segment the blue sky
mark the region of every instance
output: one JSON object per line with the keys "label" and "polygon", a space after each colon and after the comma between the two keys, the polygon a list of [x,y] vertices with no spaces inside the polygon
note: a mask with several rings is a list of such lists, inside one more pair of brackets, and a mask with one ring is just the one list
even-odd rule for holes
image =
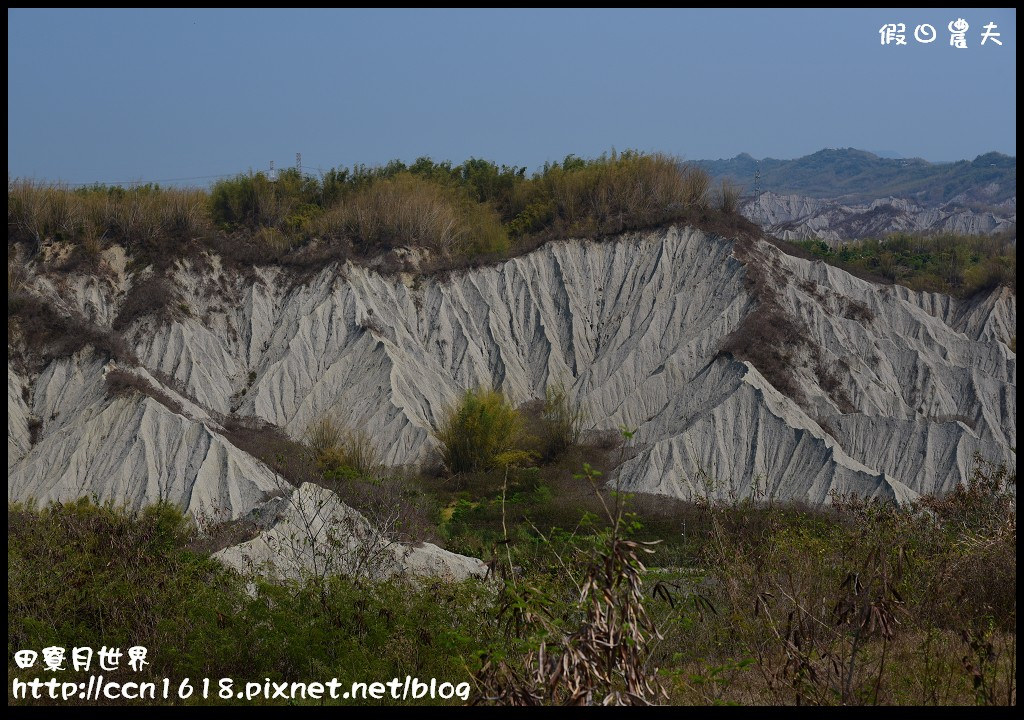
{"label": "blue sky", "polygon": [[[851,147],[942,160],[969,158],[991,150],[1016,155],[1016,14],[1012,9],[744,10],[244,10],[8,10],[8,175],[74,182],[178,179],[202,186],[209,176],[293,164],[299,151],[306,169],[430,156],[459,162],[471,155],[534,168],[568,153],[591,156],[613,147],[666,151],[690,159],[714,159],[748,152],[757,157],[792,158],[827,147]],[[879,28],[890,21],[907,24],[907,46],[881,46]],[[947,23],[960,17],[968,21],[967,50],[950,47]],[[936,42],[917,44],[912,28],[924,22],[939,30]],[[979,45],[983,25],[995,21],[1004,45]]]}

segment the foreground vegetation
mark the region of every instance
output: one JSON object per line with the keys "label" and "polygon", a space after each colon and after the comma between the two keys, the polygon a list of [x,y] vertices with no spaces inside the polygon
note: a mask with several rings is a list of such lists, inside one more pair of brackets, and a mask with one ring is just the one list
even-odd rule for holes
{"label": "foreground vegetation", "polygon": [[818,258],[856,274],[862,274],[907,286],[914,290],[943,293],[960,297],[967,297],[1004,285],[1016,290],[1016,259],[1015,234],[985,236],[893,234],[883,239],[867,239],[833,248],[821,240],[804,240],[795,244]]}
{"label": "foreground vegetation", "polygon": [[[621,495],[603,486],[603,476],[628,450],[603,437],[569,446],[528,468],[513,462],[486,470],[389,479],[359,451],[359,436],[320,427],[321,480],[358,505],[365,489],[399,485],[398,499],[417,506],[439,543],[483,557],[493,570],[490,579],[452,583],[309,576],[304,582],[280,585],[249,581],[211,559],[211,546],[176,509],[162,504],[134,512],[84,501],[42,508],[8,505],[8,657],[21,648],[145,645],[153,662],[135,680],[193,677],[231,677],[238,681],[383,680],[408,675],[472,683],[474,703],[534,703],[663,702],[694,704],[1015,704],[1016,576],[1015,474],[977,459],[971,481],[951,495],[902,508],[840,498],[823,510],[749,499],[713,504]],[[536,418],[557,418],[551,397],[532,419],[520,417],[520,437],[536,436]],[[22,675],[9,660],[9,679]],[[492,397],[491,411],[505,412]]]}

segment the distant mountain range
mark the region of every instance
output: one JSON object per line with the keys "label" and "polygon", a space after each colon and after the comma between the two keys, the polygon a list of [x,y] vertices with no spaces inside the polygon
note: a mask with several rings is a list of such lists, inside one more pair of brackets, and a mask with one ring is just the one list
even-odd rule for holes
{"label": "distant mountain range", "polygon": [[[976,235],[1016,232],[1016,158],[994,152],[970,160],[937,164],[918,158],[886,158],[870,152],[852,149],[825,149],[795,160],[763,159],[759,161],[745,153],[728,160],[697,161],[717,182],[726,179],[742,187],[741,213],[773,235],[790,240],[813,237],[835,244],[863,237],[882,237],[894,232],[929,233],[939,232]],[[755,195],[755,172],[761,171]]]}
{"label": "distant mountain range", "polygon": [[[1001,205],[1016,196],[1016,158],[995,152],[980,155],[972,161],[934,163],[918,158],[884,158],[865,150],[849,149],[825,149],[804,157],[790,160],[767,158],[760,160],[760,190],[782,195],[792,195],[840,200],[846,203],[868,203],[879,198],[894,197],[910,199],[930,208],[951,202],[972,210],[985,211]],[[744,187],[746,193],[752,193],[758,161],[746,152],[731,159],[696,161],[717,180],[726,178]]]}

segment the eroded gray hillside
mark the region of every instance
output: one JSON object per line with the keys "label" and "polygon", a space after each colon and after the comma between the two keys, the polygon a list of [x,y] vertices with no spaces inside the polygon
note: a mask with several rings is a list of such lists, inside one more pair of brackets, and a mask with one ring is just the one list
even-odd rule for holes
{"label": "eroded gray hillside", "polygon": [[[367,430],[390,465],[423,463],[435,451],[430,429],[464,389],[487,384],[499,387],[517,404],[539,397],[552,382],[568,386],[594,429],[636,428],[637,453],[623,466],[620,480],[629,489],[674,495],[757,496],[825,503],[834,490],[899,500],[951,488],[966,477],[974,453],[1012,463],[1015,440],[1016,356],[1006,345],[1016,321],[1016,296],[1006,290],[969,302],[871,284],[830,266],[788,256],[764,240],[737,242],[690,229],[670,228],[604,242],[560,241],[500,264],[443,277],[386,276],[361,266],[330,267],[296,286],[276,267],[245,275],[223,270],[215,260],[202,269],[178,267],[173,280],[178,308],[171,318],[140,317],[124,331],[143,367],[126,370],[143,376],[160,392],[109,397],[103,378],[115,366],[85,350],[32,376],[9,360],[9,499],[62,499],[90,493],[140,503],[167,496],[187,507],[237,518],[274,492],[275,474],[226,439],[221,423],[226,414],[265,421],[299,439],[309,424],[326,413]],[[29,284],[59,305],[109,327],[133,282],[115,261],[105,277],[33,277]],[[771,348],[724,352],[728,341],[755,329]],[[783,368],[771,363],[780,353],[788,358]]]}
{"label": "eroded gray hillside", "polygon": [[764,192],[742,204],[741,213],[773,235],[785,240],[820,239],[832,244],[839,244],[853,239],[886,236],[893,233],[948,233],[966,235],[985,235],[1016,231],[1016,196],[982,209],[965,205],[962,198],[939,204],[924,204],[902,197],[884,197],[861,203],[769,192]]}

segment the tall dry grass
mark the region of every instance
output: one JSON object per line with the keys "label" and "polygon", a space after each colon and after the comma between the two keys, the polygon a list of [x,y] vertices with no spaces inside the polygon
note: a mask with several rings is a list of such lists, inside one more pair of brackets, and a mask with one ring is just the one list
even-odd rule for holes
{"label": "tall dry grass", "polygon": [[570,392],[562,385],[557,383],[546,388],[544,401],[539,410],[537,421],[534,429],[537,433],[539,454],[542,460],[554,461],[569,449],[580,444],[584,421],[584,414],[580,407],[574,404]]}
{"label": "tall dry grass", "polygon": [[377,181],[343,200],[313,223],[314,231],[323,235],[348,238],[363,252],[400,246],[422,246],[446,255],[500,252],[507,249],[507,236],[496,213],[489,206],[473,202],[455,190],[403,172],[393,177]]}
{"label": "tall dry grass", "polygon": [[347,427],[328,416],[323,416],[311,424],[307,429],[304,439],[327,478],[335,480],[342,476],[372,477],[381,467],[381,458],[379,450],[370,435],[364,429]]}
{"label": "tall dry grass", "polygon": [[723,179],[718,192],[718,206],[721,212],[728,214],[734,214],[738,211],[740,198],[740,187],[726,179]]}
{"label": "tall dry grass", "polygon": [[512,224],[524,232],[539,230],[548,225],[560,233],[575,234],[611,233],[657,225],[685,217],[691,213],[709,208],[710,177],[701,169],[681,163],[678,159],[662,153],[646,154],[628,152],[586,161],[568,157],[564,163],[548,167],[542,175],[515,189],[518,196],[513,204],[521,214]]}
{"label": "tall dry grass", "polygon": [[210,230],[207,194],[199,189],[160,188],[150,185],[134,188],[108,187],[102,186],[74,189],[60,183],[42,183],[29,180],[17,180],[9,183],[8,223],[9,239],[37,244],[50,239],[85,245],[86,252],[93,252],[107,240],[115,240],[129,247],[146,247],[166,239],[191,240]]}
{"label": "tall dry grass", "polygon": [[570,156],[527,178],[524,168],[502,166],[474,158],[456,167],[421,157],[411,167],[395,161],[378,168],[335,169],[318,179],[287,169],[273,179],[261,172],[242,174],[216,182],[210,190],[104,186],[72,189],[66,185],[19,180],[9,181],[9,240],[37,245],[49,238],[76,244],[75,259],[96,258],[107,244],[117,241],[146,264],[155,261],[162,266],[204,247],[237,264],[280,263],[298,267],[315,266],[354,254],[366,258],[405,245],[432,249],[435,269],[460,267],[477,260],[509,256],[511,250],[522,253],[544,241],[570,236],[607,235],[677,222],[708,223],[718,217],[709,200],[709,175],[670,156],[629,151],[589,160]]}

